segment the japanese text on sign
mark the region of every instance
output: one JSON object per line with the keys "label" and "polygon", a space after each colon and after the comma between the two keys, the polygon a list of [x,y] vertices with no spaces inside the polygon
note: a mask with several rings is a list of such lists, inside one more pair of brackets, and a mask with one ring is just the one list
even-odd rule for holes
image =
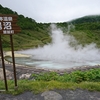
{"label": "japanese text on sign", "polygon": [[2,34],[6,35],[9,34],[7,35],[19,33],[21,30],[19,26],[17,24],[17,20],[18,16],[16,15],[12,15],[14,14],[10,15],[0,14],[0,35],[4,35]]}
{"label": "japanese text on sign", "polygon": [[3,22],[4,29],[12,29],[11,22]]}
{"label": "japanese text on sign", "polygon": [[0,21],[12,21],[12,17],[0,17]]}
{"label": "japanese text on sign", "polygon": [[11,21],[13,21],[13,18],[11,17],[0,17],[0,30],[3,30],[3,34],[14,34],[14,30],[12,30],[12,25]]}

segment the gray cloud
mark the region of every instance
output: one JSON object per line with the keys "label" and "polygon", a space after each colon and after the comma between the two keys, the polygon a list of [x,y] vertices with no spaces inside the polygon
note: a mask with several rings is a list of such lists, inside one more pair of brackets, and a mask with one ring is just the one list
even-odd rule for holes
{"label": "gray cloud", "polygon": [[27,17],[30,17],[34,19],[38,22],[62,22],[67,21],[80,17],[87,15],[100,14],[100,0],[28,0],[30,1],[26,0],[11,0],[9,1],[5,0],[1,0],[0,3],[2,6],[7,7],[17,12],[19,13],[17,14],[22,14]]}

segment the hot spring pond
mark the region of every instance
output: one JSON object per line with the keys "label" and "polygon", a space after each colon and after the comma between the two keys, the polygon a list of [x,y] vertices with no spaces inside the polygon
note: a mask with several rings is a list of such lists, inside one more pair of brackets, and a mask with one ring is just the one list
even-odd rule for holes
{"label": "hot spring pond", "polygon": [[[93,66],[99,64],[100,64],[100,61],[96,61],[94,62],[90,61],[84,62],[70,62],[72,61],[68,62],[58,62],[54,61],[56,62],[52,61],[48,61],[40,60],[32,59],[29,57],[16,57],[15,59],[15,63],[20,65],[24,65],[34,67],[40,68],[51,69],[68,69],[78,67],[89,66]],[[11,57],[8,57],[5,59],[9,61],[12,62],[12,58]]]}

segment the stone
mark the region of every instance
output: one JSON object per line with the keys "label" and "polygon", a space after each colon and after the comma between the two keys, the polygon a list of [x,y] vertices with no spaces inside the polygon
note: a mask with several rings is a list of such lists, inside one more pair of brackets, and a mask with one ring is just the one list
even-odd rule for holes
{"label": "stone", "polygon": [[[6,75],[7,79],[12,79],[12,72],[11,72],[7,70],[6,71]],[[0,68],[0,80],[4,80],[3,70],[4,69]]]}
{"label": "stone", "polygon": [[63,100],[61,95],[58,93],[54,91],[47,91],[43,93],[40,95],[44,97],[44,100]]}
{"label": "stone", "polygon": [[23,75],[19,76],[19,79],[29,79],[31,75],[30,73],[25,73],[27,74],[21,74]]}

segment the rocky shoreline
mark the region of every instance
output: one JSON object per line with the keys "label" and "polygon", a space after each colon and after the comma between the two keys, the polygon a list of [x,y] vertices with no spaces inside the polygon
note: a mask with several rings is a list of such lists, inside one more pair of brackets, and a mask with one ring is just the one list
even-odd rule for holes
{"label": "rocky shoreline", "polygon": [[[34,66],[33,67],[22,65],[20,65],[16,64],[16,71],[17,79],[24,79],[28,78],[26,79],[30,78],[31,74],[34,73],[36,74],[48,72],[54,71],[52,72],[57,72],[57,73],[62,75],[63,74],[67,72],[67,73],[71,73],[73,71],[80,70],[81,71],[85,71],[91,69],[100,68],[100,65],[90,66],[84,66],[72,68],[59,70],[60,69],[48,69],[38,68]],[[7,79],[13,79],[14,78],[13,75],[13,66],[11,62],[5,61],[6,75],[7,73]],[[0,74],[1,72],[0,76],[0,80],[3,80],[3,76],[2,63],[0,58]],[[15,53],[15,57],[28,57],[31,55],[26,55]],[[7,52],[6,51],[5,56],[11,56],[11,52]]]}

